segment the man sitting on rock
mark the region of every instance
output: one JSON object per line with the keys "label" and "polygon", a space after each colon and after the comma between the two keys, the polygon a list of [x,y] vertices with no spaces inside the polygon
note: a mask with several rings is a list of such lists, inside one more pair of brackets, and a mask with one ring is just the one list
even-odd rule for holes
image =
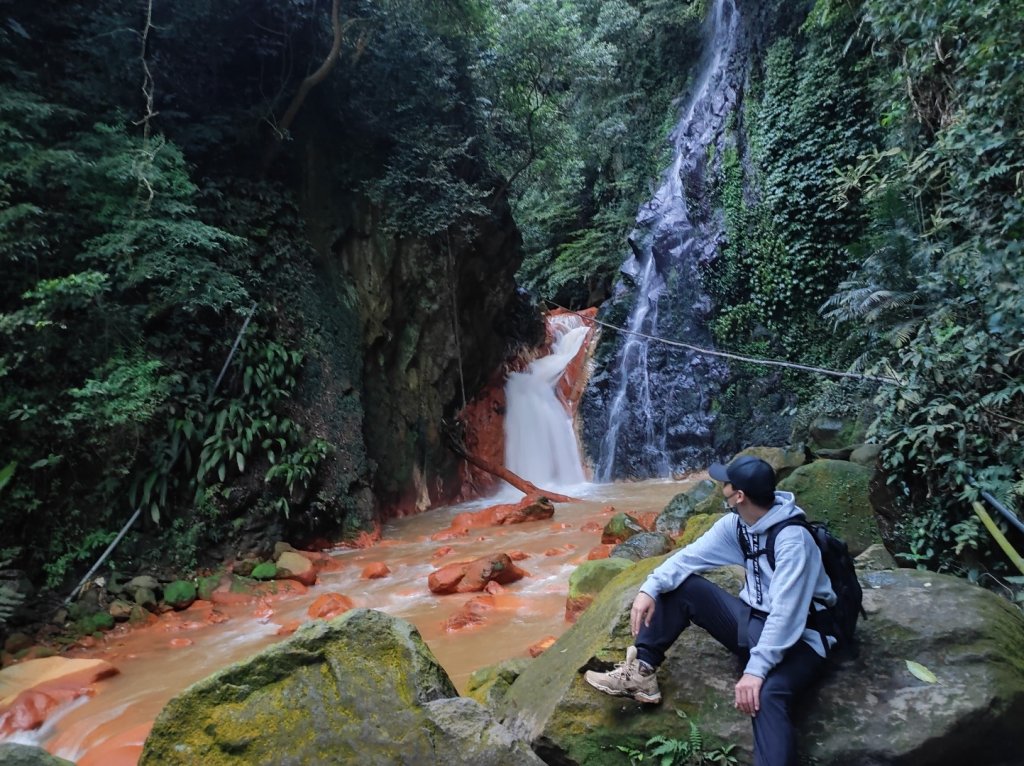
{"label": "man sitting on rock", "polygon": [[[630,622],[636,645],[627,649],[626,660],[609,673],[586,672],[586,682],[605,693],[657,704],[662,698],[655,673],[670,646],[692,622],[704,629],[746,663],[743,673],[735,688],[735,707],[753,718],[755,766],[794,766],[797,762],[794,731],[790,714],[795,697],[821,673],[826,652],[821,633],[808,626],[809,609],[833,605],[836,599],[815,541],[806,529],[796,524],[779,530],[775,543],[775,569],[771,569],[765,549],[768,528],[786,519],[805,516],[790,492],[776,491],[776,473],[766,461],[745,455],[727,465],[715,464],[709,470],[710,477],[723,483],[724,505],[731,513],[718,520],[706,533],[659,565],[644,582],[631,607]],[[746,579],[738,598],[697,574],[724,565],[745,565]],[[745,556],[745,549],[760,555]]]}

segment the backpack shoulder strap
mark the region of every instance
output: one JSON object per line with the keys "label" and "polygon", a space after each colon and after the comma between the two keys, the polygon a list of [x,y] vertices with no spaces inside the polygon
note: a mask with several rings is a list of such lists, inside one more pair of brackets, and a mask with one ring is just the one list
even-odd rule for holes
{"label": "backpack shoulder strap", "polygon": [[800,526],[806,529],[810,534],[817,546],[817,539],[813,527],[806,519],[802,518],[791,518],[781,521],[769,528],[765,547],[770,567],[774,571],[776,567],[775,550],[775,543],[778,533],[788,526]]}

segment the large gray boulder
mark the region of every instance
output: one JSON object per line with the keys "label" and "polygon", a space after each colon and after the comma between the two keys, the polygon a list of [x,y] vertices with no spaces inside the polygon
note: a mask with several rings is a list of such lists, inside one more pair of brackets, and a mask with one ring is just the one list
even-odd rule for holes
{"label": "large gray boulder", "polygon": [[[1018,724],[1024,711],[1024,617],[1018,609],[992,593],[953,577],[908,570],[862,572],[868,618],[859,624],[860,657],[834,669],[806,699],[798,716],[802,754],[820,766],[997,766],[1019,762],[1024,749],[1024,732]],[[654,735],[686,739],[692,722],[702,731],[706,748],[734,743],[740,764],[751,762],[752,742],[750,720],[732,707],[733,687],[740,671],[737,660],[699,628],[688,629],[673,647],[658,674],[664,701],[659,707],[602,695],[584,683],[581,672],[590,668],[607,668],[621,659],[630,643],[627,612],[638,587],[657,560],[641,562],[612,581],[572,628],[518,676],[499,706],[499,716],[514,733],[529,740],[548,764],[563,766],[610,766],[623,763],[619,745],[640,749]],[[728,568],[710,576],[729,590],[737,590],[742,573]],[[931,684],[912,674],[908,661],[923,665],[938,678]]]}
{"label": "large gray boulder", "polygon": [[0,765],[5,766],[74,766],[73,762],[52,755],[40,747],[11,743],[1,743],[0,748]]}
{"label": "large gray boulder", "polygon": [[541,762],[525,743],[515,740],[478,701],[459,698],[453,684],[411,624],[376,611],[359,608],[329,622],[317,621],[304,626],[289,639],[193,685],[169,703],[159,715],[145,744],[139,766],[258,766],[321,766],[333,764],[393,765],[540,766]]}

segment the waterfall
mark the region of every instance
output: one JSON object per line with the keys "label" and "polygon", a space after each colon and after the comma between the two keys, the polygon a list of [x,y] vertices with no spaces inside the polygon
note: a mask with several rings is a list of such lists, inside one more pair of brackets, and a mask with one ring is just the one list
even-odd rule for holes
{"label": "waterfall", "polygon": [[581,484],[586,481],[580,458],[580,452],[571,416],[556,394],[556,387],[567,366],[577,354],[590,330],[575,315],[560,315],[547,320],[555,338],[550,353],[533,361],[524,372],[510,374],[505,387],[506,399],[505,428],[505,465],[511,471],[542,488],[553,489]]}
{"label": "waterfall", "polygon": [[[712,345],[705,321],[711,302],[703,291],[699,266],[714,258],[722,224],[716,220],[709,221],[706,209],[697,214],[694,196],[703,194],[710,147],[721,149],[726,119],[737,103],[737,87],[746,59],[739,15],[734,0],[713,0],[706,24],[705,43],[697,78],[670,139],[674,150],[673,161],[652,199],[640,208],[629,240],[634,252],[621,269],[623,277],[603,314],[628,301],[633,301],[626,327],[633,333],[667,337],[700,346]],[[722,363],[679,349],[669,349],[636,334],[622,334],[613,367],[595,374],[583,405],[588,448],[596,454],[596,479],[657,477],[705,463],[711,452],[712,399],[727,371]]]}

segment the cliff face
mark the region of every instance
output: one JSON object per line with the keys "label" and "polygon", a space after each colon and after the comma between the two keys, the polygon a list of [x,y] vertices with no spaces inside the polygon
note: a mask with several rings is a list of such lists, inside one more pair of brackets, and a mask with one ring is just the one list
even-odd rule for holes
{"label": "cliff face", "polygon": [[520,237],[504,197],[490,202],[491,214],[461,223],[453,234],[427,238],[393,236],[385,231],[383,210],[335,185],[329,172],[332,147],[309,132],[300,176],[302,207],[311,240],[322,257],[325,274],[347,310],[354,342],[358,347],[358,390],[362,413],[360,434],[350,433],[346,438],[362,442],[369,462],[370,486],[381,519],[414,512],[461,496],[463,463],[445,447],[441,434],[441,419],[453,417],[493,374],[515,342],[524,313],[515,289],[514,274],[521,261]]}
{"label": "cliff face", "polygon": [[363,350],[364,437],[368,454],[375,465],[374,491],[386,514],[404,514],[456,496],[461,485],[460,462],[443,444],[440,432],[441,419],[455,414],[503,360],[510,337],[505,321],[515,297],[514,273],[520,261],[518,232],[503,201],[492,217],[475,221],[471,236],[440,240],[396,239],[380,234],[374,211],[363,209],[334,248],[332,259],[345,274],[353,290]]}

